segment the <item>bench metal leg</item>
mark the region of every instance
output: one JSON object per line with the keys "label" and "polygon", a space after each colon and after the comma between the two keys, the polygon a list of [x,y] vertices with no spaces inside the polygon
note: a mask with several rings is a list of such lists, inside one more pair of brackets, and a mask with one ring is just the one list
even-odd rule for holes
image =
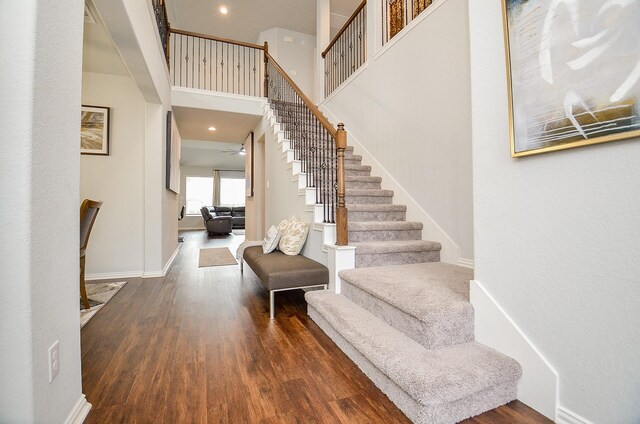
{"label": "bench metal leg", "polygon": [[240,263],[239,261],[241,275],[243,272],[243,262],[244,264],[243,258],[240,258]]}
{"label": "bench metal leg", "polygon": [[274,318],[274,291],[270,291],[270,319],[273,320]]}

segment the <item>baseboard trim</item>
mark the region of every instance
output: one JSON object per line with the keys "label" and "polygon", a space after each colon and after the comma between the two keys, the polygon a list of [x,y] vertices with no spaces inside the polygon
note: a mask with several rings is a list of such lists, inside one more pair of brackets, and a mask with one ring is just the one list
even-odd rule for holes
{"label": "baseboard trim", "polygon": [[592,422],[569,410],[563,407],[559,407],[557,412],[556,419],[556,424],[593,424]]}
{"label": "baseboard trim", "polygon": [[185,227],[183,228],[181,227],[177,229],[179,232],[182,231],[202,230],[204,231],[205,229],[205,227]]}
{"label": "baseboard trim", "polygon": [[85,395],[83,393],[75,404],[71,411],[64,422],[66,424],[81,424],[83,423],[92,407],[92,405],[86,399]]}
{"label": "baseboard trim", "polygon": [[466,268],[473,269],[474,269],[474,260],[470,259],[460,258],[458,260],[458,265]]}
{"label": "baseboard trim", "polygon": [[513,320],[479,281],[472,280],[470,286],[470,299],[475,311],[475,337],[477,341],[493,348],[517,360],[522,365],[523,373],[518,385],[518,399],[550,419],[555,420],[558,406],[559,382],[558,374],[542,354]]}
{"label": "baseboard trim", "polygon": [[146,279],[149,278],[157,278],[166,276],[167,273],[172,264],[175,259],[176,258],[181,246],[179,243],[174,252],[160,272],[147,272],[143,273],[142,278]]}
{"label": "baseboard trim", "polygon": [[162,272],[163,276],[165,276],[173,263],[179,252],[181,246],[182,245],[178,244],[174,252],[165,265]]}
{"label": "baseboard trim", "polygon": [[116,279],[136,278],[140,278],[144,275],[143,271],[127,271],[123,272],[101,273],[86,274],[85,281],[105,280]]}

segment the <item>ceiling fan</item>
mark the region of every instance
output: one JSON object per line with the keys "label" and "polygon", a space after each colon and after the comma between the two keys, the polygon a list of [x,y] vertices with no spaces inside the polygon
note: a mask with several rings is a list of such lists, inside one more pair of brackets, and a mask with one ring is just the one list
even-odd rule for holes
{"label": "ceiling fan", "polygon": [[221,151],[230,155],[246,155],[246,151],[243,143],[240,148],[241,149],[225,149]]}

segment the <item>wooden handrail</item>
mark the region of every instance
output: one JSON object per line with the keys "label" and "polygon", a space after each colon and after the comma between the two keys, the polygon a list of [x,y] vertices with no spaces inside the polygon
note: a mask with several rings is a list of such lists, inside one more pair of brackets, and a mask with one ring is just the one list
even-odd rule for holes
{"label": "wooden handrail", "polygon": [[312,112],[319,121],[330,133],[334,138],[337,136],[337,130],[320,111],[318,108],[304,93],[267,51],[265,51],[265,60],[271,61],[276,68],[287,82],[296,92],[298,94],[305,104]]}
{"label": "wooden handrail", "polygon": [[211,40],[235,45],[257,49],[264,50],[264,47],[260,45],[234,40],[204,34],[187,31],[170,28],[170,32],[177,34]]}
{"label": "wooden handrail", "polygon": [[324,58],[331,48],[337,41],[342,34],[346,31],[347,27],[351,24],[358,14],[366,5],[366,0],[363,0],[350,17],[337,34],[333,38],[321,55]]}

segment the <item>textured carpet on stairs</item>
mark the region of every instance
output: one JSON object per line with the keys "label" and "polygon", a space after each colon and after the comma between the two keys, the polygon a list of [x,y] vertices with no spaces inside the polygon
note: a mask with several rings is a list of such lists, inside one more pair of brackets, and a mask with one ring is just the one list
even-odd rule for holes
{"label": "textured carpet on stairs", "polygon": [[515,399],[518,379],[522,373],[519,364],[510,358],[476,342],[471,342],[435,349],[428,349],[343,296],[326,291],[306,293],[309,315],[389,398],[415,423],[453,423],[497,407]]}
{"label": "textured carpet on stairs", "polygon": [[[382,178],[371,175],[372,166],[362,165],[362,157],[353,153],[350,145],[345,156],[346,198],[348,217],[349,244],[355,247],[355,269],[341,271],[342,294],[324,291],[306,293],[309,316],[414,423],[435,424],[454,423],[502,405],[516,398],[521,369],[517,361],[474,341],[474,311],[469,299],[469,281],[474,277],[471,270],[457,266],[440,263],[441,243],[423,239],[423,223],[407,221],[407,206],[394,204],[394,192],[383,188]],[[319,162],[303,168],[309,179],[316,172],[322,172]],[[323,142],[322,153],[334,148],[334,144]],[[293,125],[290,129],[296,130],[295,118],[281,126]],[[300,158],[310,157],[304,152],[298,152]],[[329,164],[328,169],[335,172],[335,164]],[[278,104],[285,111],[287,104]]]}

